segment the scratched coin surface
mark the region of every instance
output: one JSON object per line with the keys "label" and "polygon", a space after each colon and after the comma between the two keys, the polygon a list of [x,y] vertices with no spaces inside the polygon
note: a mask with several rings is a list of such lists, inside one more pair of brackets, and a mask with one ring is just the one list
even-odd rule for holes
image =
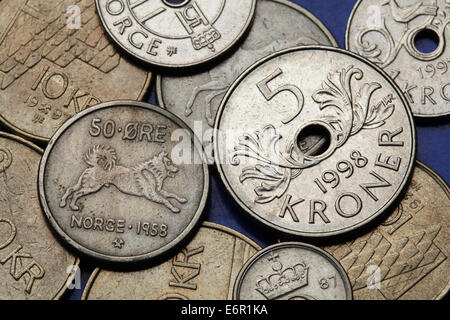
{"label": "scratched coin surface", "polygon": [[287,49],[260,60],[246,71],[231,87],[222,101],[215,124],[214,142],[215,158],[221,177],[230,193],[246,212],[271,227],[286,233],[309,237],[320,237],[336,235],[355,229],[367,223],[383,212],[399,195],[406,183],[412,169],[415,152],[415,131],[409,106],[395,83],[381,70],[361,57],[340,49],[318,46],[310,46]]}
{"label": "scratched coin surface", "polygon": [[101,22],[96,13],[94,0],[1,0],[0,8],[0,121],[20,135],[39,141],[48,141],[55,131],[71,116],[104,100],[121,99],[142,99],[150,83],[151,74],[129,62],[117,52],[113,44],[104,32]]}
{"label": "scratched coin surface", "polygon": [[337,46],[337,43],[331,34],[319,20],[306,10],[290,1],[282,0],[260,0],[257,5],[254,20],[248,35],[234,54],[213,68],[196,74],[182,77],[166,76],[157,76],[157,91],[158,101],[161,106],[174,113],[186,122],[204,142],[205,151],[208,157],[208,161],[212,163],[214,158],[212,154],[212,129],[214,125],[214,120],[222,98],[229,87],[236,78],[252,64],[263,57],[280,50],[299,45],[318,44]]}
{"label": "scratched coin surface", "polygon": [[61,246],[48,227],[38,199],[37,181],[38,169],[42,151],[34,145],[18,137],[0,132],[0,277],[1,281],[0,292],[0,300],[44,300],[60,298],[67,288],[66,284],[71,284],[70,280],[78,265],[78,259],[71,254]]}
{"label": "scratched coin surface", "polygon": [[96,269],[87,284],[82,299],[95,300],[210,300],[231,300],[233,285],[239,271],[246,261],[257,252],[260,248],[256,243],[237,232],[228,228],[205,221],[198,232],[185,248],[180,251],[171,259],[149,269],[131,272],[118,272]]}
{"label": "scratched coin surface", "polygon": [[107,262],[133,262],[151,259],[171,249],[186,237],[196,225],[205,205],[209,184],[208,168],[198,143],[194,143],[194,136],[183,122],[165,110],[148,104],[130,101],[115,101],[101,104],[85,110],[65,123],[52,138],[44,153],[39,172],[39,193],[42,206],[51,225],[63,240],[83,254]]}
{"label": "scratched coin surface", "polygon": [[234,46],[241,38],[250,26],[255,10],[256,0],[145,0],[96,0],[97,9],[106,30],[119,46],[137,59],[155,66],[174,68],[190,67],[211,61],[223,54]]}
{"label": "scratched coin surface", "polygon": [[261,250],[246,263],[239,273],[233,289],[233,299],[239,300],[351,300],[353,295],[349,279],[341,265],[330,255],[321,249],[308,244],[296,242],[287,242],[273,245]]}
{"label": "scratched coin surface", "polygon": [[390,299],[425,300],[439,299],[445,296],[450,288],[449,236],[450,219],[448,214],[450,210],[450,191],[448,185],[434,172],[424,164],[417,162],[414,171],[412,180],[406,193],[399,206],[378,226],[370,232],[356,239],[337,245],[323,248],[337,258],[348,273],[352,286],[355,299],[374,300]]}
{"label": "scratched coin surface", "polygon": [[[360,0],[355,6],[347,27],[346,44],[347,49],[362,55],[378,65],[393,77],[403,91],[410,104],[414,115],[420,117],[430,117],[450,115],[450,4],[448,0],[409,0],[405,1],[391,0]],[[422,48],[419,42],[424,39],[436,44],[428,48]]]}

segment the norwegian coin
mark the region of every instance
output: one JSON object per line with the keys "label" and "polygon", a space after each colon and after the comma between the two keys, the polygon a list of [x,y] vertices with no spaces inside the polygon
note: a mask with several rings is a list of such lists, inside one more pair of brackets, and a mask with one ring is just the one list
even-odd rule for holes
{"label": "norwegian coin", "polygon": [[197,223],[205,205],[209,184],[209,175],[202,151],[190,130],[183,122],[165,110],[148,104],[130,101],[115,101],[101,104],[85,110],[65,123],[54,135],[44,153],[39,172],[39,193],[42,206],[50,223],[63,240],[83,254],[107,262],[135,262],[153,258],[171,249],[186,237]]}
{"label": "norwegian coin", "polygon": [[254,21],[246,39],[233,55],[211,69],[197,74],[182,77],[158,76],[157,81],[157,91],[158,101],[160,105],[178,116],[185,121],[204,142],[204,147],[210,163],[214,161],[212,153],[212,128],[214,124],[214,120],[222,98],[229,87],[236,78],[252,64],[265,56],[280,50],[295,46],[304,45],[320,44],[334,46],[339,46],[332,35],[320,21],[305,9],[289,1],[283,0],[260,0],[257,4]]}
{"label": "norwegian coin", "polygon": [[[367,58],[385,70],[398,84],[411,106],[414,116],[423,117],[431,117],[442,116],[450,114],[450,16],[449,0],[400,1],[392,0],[360,0],[355,6],[347,26],[346,43],[346,48]],[[420,39],[435,39],[438,45],[429,52],[418,45]]]}
{"label": "norwegian coin", "polygon": [[261,248],[251,240],[231,229],[211,223],[205,222],[188,245],[167,261],[149,269],[132,272],[115,272],[106,270],[96,269],[92,275],[86,286],[82,299],[97,300],[145,300],[230,300],[232,296],[232,288],[237,275],[244,263]]}
{"label": "norwegian coin", "polygon": [[323,248],[337,258],[348,273],[352,286],[355,299],[362,300],[374,299],[378,300],[387,299],[426,300],[439,299],[445,296],[450,289],[449,236],[450,220],[448,214],[450,210],[450,191],[448,185],[434,172],[422,163],[417,162],[413,174],[412,180],[406,193],[400,204],[386,219],[383,223],[367,234],[342,244]]}
{"label": "norwegian coin", "polygon": [[42,151],[34,145],[18,137],[0,132],[0,277],[1,281],[0,292],[0,300],[47,300],[60,298],[69,286],[78,268],[78,259],[68,252],[61,246],[48,227],[38,199],[37,181],[38,169]]}
{"label": "norwegian coin", "polygon": [[255,10],[256,0],[158,0],[154,1],[142,0],[96,0],[97,9],[106,30],[120,47],[134,57],[146,63],[160,67],[177,68],[190,67],[205,63],[223,54],[234,46],[241,38],[250,26]]}
{"label": "norwegian coin", "polygon": [[30,139],[47,142],[56,130],[71,116],[104,100],[117,99],[142,99],[151,80],[151,73],[139,68],[120,56],[103,30],[100,20],[96,14],[94,0],[2,0],[0,6],[0,121],[19,134]]}
{"label": "norwegian coin", "polygon": [[222,179],[230,193],[246,212],[271,227],[289,234],[310,237],[320,237],[336,235],[355,229],[367,223],[379,215],[394,202],[405,185],[413,167],[415,152],[415,130],[409,106],[401,92],[392,80],[378,68],[361,57],[343,50],[329,47],[311,46],[287,49],[260,60],[246,71],[230,88],[223,100],[217,116],[214,137],[215,159]]}
{"label": "norwegian coin", "polygon": [[308,244],[296,242],[287,242],[273,245],[261,250],[246,263],[239,273],[233,289],[233,296],[235,300],[259,300],[263,299],[272,300],[352,300],[352,292],[350,282],[347,275],[341,265],[330,255],[321,249]]}

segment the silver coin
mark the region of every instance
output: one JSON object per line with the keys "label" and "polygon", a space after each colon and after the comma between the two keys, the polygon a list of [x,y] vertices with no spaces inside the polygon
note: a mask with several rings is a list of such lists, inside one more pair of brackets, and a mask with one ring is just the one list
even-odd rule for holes
{"label": "silver coin", "polygon": [[383,71],[359,56],[343,50],[329,47],[311,46],[287,49],[260,60],[246,71],[231,87],[222,101],[216,120],[214,139],[215,160],[222,179],[228,190],[241,207],[252,216],[271,227],[289,234],[310,237],[320,237],[336,235],[355,229],[369,222],[379,215],[394,202],[406,184],[414,163],[415,151],[415,129],[408,104],[398,87]]}
{"label": "silver coin", "polygon": [[186,237],[197,223],[205,205],[209,184],[209,174],[201,149],[188,128],[183,122],[165,110],[148,104],[130,101],[117,101],[98,105],[84,111],[69,120],[51,139],[45,151],[39,170],[39,196],[45,213],[51,225],[64,241],[85,255],[108,262],[133,262],[153,258],[171,249]]}
{"label": "silver coin", "polygon": [[153,1],[143,0],[96,0],[97,9],[105,28],[117,44],[137,59],[156,66],[173,68],[190,67],[211,61],[223,54],[234,46],[246,32],[251,23],[255,10],[256,0],[157,0]]}
{"label": "silver coin", "polygon": [[[450,16],[449,0],[402,1],[390,0],[360,0],[355,6],[347,26],[346,43],[346,48],[367,58],[378,65],[393,77],[403,91],[412,109],[414,116],[423,117],[431,117],[442,116],[450,114]],[[435,38],[438,44],[434,51],[426,52],[416,45],[416,41],[421,38],[430,39]]]}
{"label": "silver coin", "polygon": [[337,43],[333,36],[321,22],[309,12],[301,7],[287,0],[260,0],[257,5],[254,20],[248,35],[242,44],[233,55],[213,68],[197,74],[182,77],[164,76],[158,76],[156,89],[159,105],[174,113],[186,122],[202,140],[210,163],[214,162],[211,139],[214,120],[222,98],[229,87],[236,78],[252,64],[265,56],[280,50],[295,46],[317,44],[328,45],[338,47]]}
{"label": "silver coin", "polygon": [[346,273],[337,260],[321,249],[308,244],[293,242],[286,242],[273,245],[261,250],[248,261],[241,270],[234,285],[233,296],[235,300],[260,300],[264,299],[271,300],[352,300],[351,284]]}

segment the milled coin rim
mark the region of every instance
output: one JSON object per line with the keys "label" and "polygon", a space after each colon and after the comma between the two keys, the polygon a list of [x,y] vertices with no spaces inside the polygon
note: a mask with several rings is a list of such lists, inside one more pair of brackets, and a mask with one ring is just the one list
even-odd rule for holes
{"label": "milled coin rim", "polygon": [[240,300],[240,294],[242,283],[245,277],[249,270],[253,265],[256,262],[262,257],[269,252],[274,250],[288,248],[297,248],[311,251],[325,257],[336,269],[340,275],[343,281],[346,295],[346,300],[353,300],[353,293],[352,286],[346,271],[339,262],[330,254],[324,250],[313,245],[301,242],[281,242],[269,246],[256,253],[252,258],[250,258],[242,268],[237,277],[233,289],[233,300]]}
{"label": "milled coin rim", "polygon": [[[258,251],[262,250],[262,247],[260,246],[253,240],[239,232],[226,226],[211,222],[205,221],[200,225],[200,228],[204,228],[216,230],[229,234],[245,242]],[[94,284],[97,277],[103,269],[97,267],[92,273],[87,282],[82,295],[81,300],[87,300],[91,290]],[[140,270],[143,271],[152,269],[151,268],[147,269]],[[104,271],[110,271],[109,269]]]}
{"label": "milled coin rim", "polygon": [[[114,100],[116,101],[105,102],[84,110],[71,118],[62,125],[55,133],[50,140],[45,150],[39,166],[38,184],[39,198],[41,205],[46,216],[53,229],[62,239],[65,243],[74,248],[81,253],[95,259],[107,262],[128,263],[139,262],[149,260],[167,252],[172,249],[187,237],[196,226],[201,217],[205,207],[209,191],[209,185],[210,181],[208,165],[206,163],[203,148],[199,149],[201,145],[196,137],[185,123],[179,118],[167,111],[151,104],[129,100]],[[172,121],[180,127],[189,131],[192,137],[191,140],[194,146],[202,160],[203,172],[203,192],[198,207],[189,224],[170,242],[156,250],[144,254],[120,257],[103,254],[92,249],[86,248],[70,237],[57,222],[54,218],[47,204],[44,183],[47,162],[50,154],[59,137],[74,123],[88,115],[97,111],[121,106],[124,107],[142,108],[162,115]]]}
{"label": "milled coin rim", "polygon": [[[354,6],[347,22],[345,37],[345,48],[350,51],[350,40],[349,38],[351,25],[358,9],[360,5],[364,0],[358,0],[356,4]],[[433,118],[444,117],[450,115],[450,111],[436,114],[425,114],[417,113],[413,112],[413,109],[411,107],[411,113],[412,111],[414,117],[426,119]]]}
{"label": "milled coin rim", "polygon": [[153,66],[164,68],[168,68],[172,70],[178,70],[180,69],[194,67],[203,65],[216,59],[230,51],[242,38],[248,30],[253,21],[256,5],[257,0],[252,0],[251,9],[249,13],[249,17],[241,31],[233,41],[224,49],[208,58],[201,60],[202,61],[186,64],[179,64],[175,65],[171,64],[160,63],[153,61],[147,60],[137,55],[130,50],[118,40],[114,33],[110,31],[102,14],[100,14],[99,5],[100,7],[99,0],[95,0],[95,3],[98,15],[101,19],[103,30],[105,30],[112,39],[114,43],[131,56],[148,65]]}
{"label": "milled coin rim", "polygon": [[[26,140],[19,136],[4,132],[0,132],[0,138],[8,139],[24,145],[30,148],[34,151],[38,153],[41,158],[44,151],[39,147],[30,141]],[[54,300],[59,300],[68,290],[67,283],[76,275],[73,273],[69,273],[66,280],[57,291],[51,299]],[[73,266],[79,269],[80,259],[74,255],[62,246],[64,250],[70,254],[74,259]],[[54,237],[54,234],[49,227],[49,230]],[[59,241],[58,240],[55,236],[55,241]]]}
{"label": "milled coin rim", "polygon": [[[248,68],[231,86],[223,98],[215,119],[213,142],[214,140],[214,157],[216,166],[222,181],[229,193],[243,210],[259,221],[273,229],[291,235],[309,238],[332,237],[353,231],[369,223],[385,212],[398,199],[400,195],[406,188],[414,168],[417,146],[416,129],[411,110],[409,104],[398,86],[389,76],[386,72],[368,60],[352,52],[339,48],[317,45],[311,46],[300,46],[286,49],[275,53],[260,60]],[[299,231],[279,226],[265,219],[251,210],[247,206],[234,191],[225,175],[219,157],[218,134],[221,119],[230,96],[234,93],[234,91],[247,76],[260,66],[272,59],[290,53],[302,51],[304,52],[312,50],[319,51],[330,51],[353,57],[361,62],[366,64],[370,67],[379,72],[381,77],[389,83],[396,92],[402,101],[410,123],[411,137],[411,145],[412,145],[408,168],[396,192],[390,197],[385,205],[372,215],[356,224],[333,231],[325,232],[313,232]]]}
{"label": "milled coin rim", "polygon": [[[446,181],[435,171],[430,167],[424,163],[418,160],[416,160],[416,167],[421,169],[422,170],[434,180],[444,192],[447,196],[448,200],[450,200],[450,188]],[[439,300],[443,298],[449,293],[450,289],[450,279],[449,277],[446,287],[443,288],[441,292],[440,292],[436,295],[435,300]]]}
{"label": "milled coin rim", "polygon": [[[264,0],[266,1],[276,3],[287,6],[297,11],[305,16],[316,24],[327,37],[331,41],[331,46],[340,47],[336,39],[330,31],[321,20],[318,19],[314,14],[298,4],[290,1],[291,0]],[[162,80],[164,77],[157,73],[156,80],[156,91],[157,101],[160,107],[167,110],[164,101],[164,95],[162,89]],[[203,71],[198,74],[204,73]],[[254,15],[256,16],[256,10]]]}

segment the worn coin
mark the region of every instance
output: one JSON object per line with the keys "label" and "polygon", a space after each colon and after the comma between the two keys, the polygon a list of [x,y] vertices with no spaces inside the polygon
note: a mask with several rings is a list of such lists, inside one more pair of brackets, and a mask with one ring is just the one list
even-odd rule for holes
{"label": "worn coin", "polygon": [[45,151],[39,172],[39,193],[42,206],[52,226],[64,241],[88,256],[109,262],[133,262],[153,258],[171,249],[188,235],[199,219],[205,205],[209,184],[208,168],[199,145],[188,127],[180,120],[165,110],[148,104],[130,101],[115,101],[101,104],[85,110],[65,123],[54,135]]}
{"label": "worn coin", "polygon": [[434,172],[424,164],[417,162],[410,185],[401,203],[383,222],[369,233],[358,238],[341,244],[323,248],[337,258],[347,272],[351,281],[355,299],[386,299],[429,300],[442,298],[450,290],[449,235],[450,220],[448,214],[450,210],[450,190],[448,185]]}
{"label": "worn coin", "polygon": [[232,296],[232,288],[237,275],[241,268],[248,259],[261,249],[256,243],[237,232],[228,228],[205,221],[202,226],[189,244],[168,261],[146,270],[131,272],[118,272],[96,269],[92,275],[86,286],[82,299],[97,300],[116,300],[145,299],[156,300],[160,299],[169,300],[230,300]]}
{"label": "worn coin", "polygon": [[341,265],[330,255],[321,249],[308,244],[296,242],[287,242],[273,245],[261,250],[246,263],[239,273],[233,289],[233,296],[235,300],[259,300],[263,299],[272,300],[352,300],[352,292],[350,282],[347,275]]}
{"label": "worn coin", "polygon": [[71,283],[71,279],[77,271],[78,259],[64,249],[53,235],[47,224],[39,204],[37,186],[38,167],[42,152],[38,147],[18,137],[0,132],[0,277],[1,281],[0,292],[0,300],[40,300],[59,299]]}
{"label": "worn coin", "polygon": [[142,99],[150,83],[151,74],[130,63],[118,53],[104,32],[100,20],[96,14],[94,0],[2,0],[0,6],[0,121],[20,135],[39,141],[48,141],[55,131],[71,116],[104,100],[117,99]]}
{"label": "worn coin", "polygon": [[[393,77],[403,91],[410,104],[414,115],[420,117],[430,117],[441,116],[450,114],[450,8],[448,0],[405,1],[387,0],[360,0],[355,6],[350,18],[347,29],[346,42],[347,49],[358,53],[380,66]],[[418,45],[421,39],[434,40],[437,45],[429,50],[425,50]]]}
{"label": "worn coin", "polygon": [[257,4],[254,21],[246,39],[233,55],[213,68],[193,75],[179,77],[169,76],[157,76],[157,94],[159,105],[174,113],[186,122],[202,140],[210,163],[214,161],[212,153],[212,128],[214,124],[214,120],[222,98],[229,87],[236,78],[252,64],[263,57],[280,50],[299,45],[318,44],[338,46],[332,35],[320,21],[309,12],[301,7],[287,0],[260,0]]}
{"label": "worn coin", "polygon": [[311,46],[287,49],[260,60],[246,71],[230,88],[223,100],[217,116],[214,137],[216,162],[222,179],[232,196],[249,214],[275,229],[290,234],[311,237],[321,237],[339,234],[355,229],[371,221],[394,202],[405,185],[412,169],[415,153],[415,131],[409,106],[395,83],[381,70],[361,57],[343,50],[329,47]]}
{"label": "worn coin", "polygon": [[208,62],[218,57],[234,46],[241,38],[250,26],[255,10],[256,0],[158,0],[154,1],[142,0],[96,0],[97,9],[105,28],[118,45],[134,57],[152,65],[173,68],[191,67]]}

